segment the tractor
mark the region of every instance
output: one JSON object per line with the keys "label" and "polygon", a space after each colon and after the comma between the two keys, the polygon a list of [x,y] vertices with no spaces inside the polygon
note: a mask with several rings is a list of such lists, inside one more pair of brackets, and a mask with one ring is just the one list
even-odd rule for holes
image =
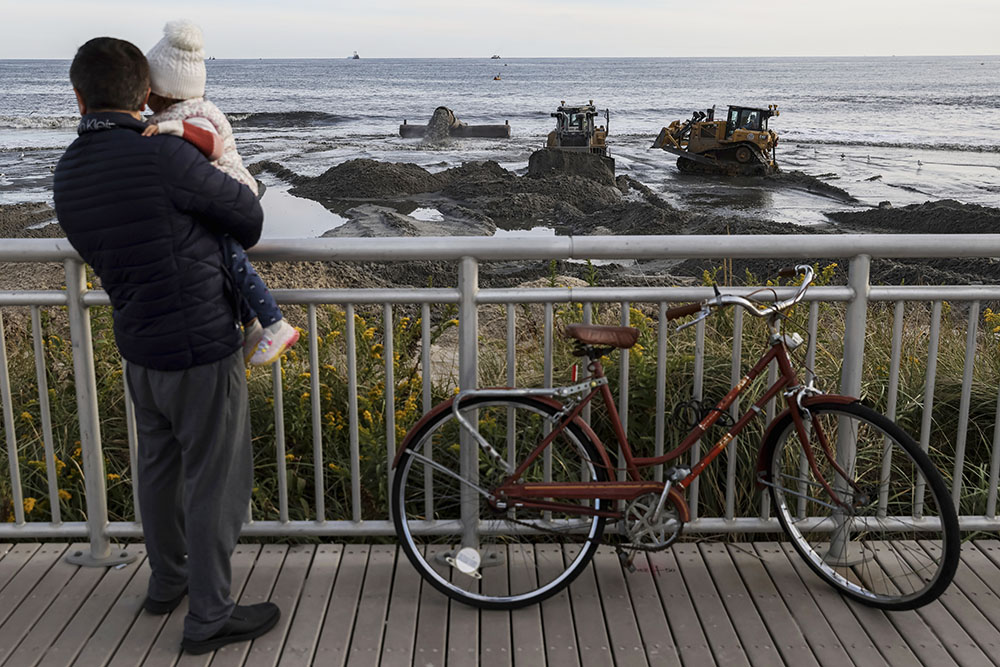
{"label": "tractor", "polygon": [[715,108],[694,112],[691,118],[683,122],[676,120],[662,129],[652,146],[677,155],[677,168],[684,173],[717,174],[737,176],[771,175],[779,170],[775,157],[775,149],[779,136],[768,128],[768,119],[779,114],[777,105],[770,105],[765,109],[748,107],[730,106],[725,120],[715,120]]}

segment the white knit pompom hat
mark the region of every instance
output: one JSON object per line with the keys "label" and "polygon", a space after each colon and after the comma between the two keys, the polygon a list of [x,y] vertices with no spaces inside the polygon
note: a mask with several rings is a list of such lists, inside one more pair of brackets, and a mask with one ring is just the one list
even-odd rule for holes
{"label": "white knit pompom hat", "polygon": [[181,19],[168,22],[164,28],[164,37],[150,49],[146,56],[149,63],[151,88],[153,93],[167,98],[183,100],[205,96],[206,70],[204,62],[203,37],[201,29],[191,21]]}

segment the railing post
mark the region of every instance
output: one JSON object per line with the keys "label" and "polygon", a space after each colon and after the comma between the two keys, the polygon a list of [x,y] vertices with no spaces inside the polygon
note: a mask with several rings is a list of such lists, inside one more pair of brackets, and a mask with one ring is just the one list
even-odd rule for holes
{"label": "railing post", "polygon": [[851,259],[849,267],[848,285],[855,294],[846,308],[844,343],[844,353],[841,377],[841,394],[860,397],[864,356],[868,305],[870,268],[871,257],[867,255],[859,255]]}
{"label": "railing post", "polygon": [[90,541],[89,552],[75,551],[66,556],[67,562],[82,566],[110,566],[133,562],[137,555],[121,550],[112,550],[107,533],[108,517],[106,496],[105,469],[100,434],[96,382],[89,311],[82,300],[86,287],[84,264],[78,260],[68,259],[64,261],[67,284],[68,307],[83,468],[85,483],[88,537]]}
{"label": "railing post", "polygon": [[[862,254],[850,259],[848,282],[854,293],[847,307],[845,321],[843,366],[841,376],[841,394],[860,397],[864,356],[869,291],[870,265],[871,256]],[[859,551],[850,548],[849,524],[841,512],[834,510],[834,520],[840,524],[831,535],[830,547],[825,561],[847,565],[865,557]],[[853,475],[856,450],[855,434],[849,432],[845,419],[840,419],[838,425],[836,461],[849,475]],[[834,485],[836,492],[845,494],[849,492],[846,480],[838,476]]]}
{"label": "railing post", "polygon": [[[478,314],[477,305],[478,283],[478,263],[474,257],[463,257],[460,261],[458,282],[459,298],[459,390],[475,389],[478,382]],[[476,491],[467,485],[461,485],[461,518],[463,526],[462,546],[478,548],[479,497]],[[478,446],[470,434],[463,429],[460,434],[460,472],[465,479],[478,483]],[[478,427],[476,412],[466,416],[474,427]]]}

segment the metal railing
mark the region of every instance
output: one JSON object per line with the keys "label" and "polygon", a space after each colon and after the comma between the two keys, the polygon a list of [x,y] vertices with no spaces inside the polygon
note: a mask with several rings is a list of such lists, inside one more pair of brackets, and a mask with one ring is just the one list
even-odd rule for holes
{"label": "metal railing", "polygon": [[[290,520],[286,483],[285,418],[280,365],[272,367],[275,460],[278,492],[277,520],[247,520],[244,536],[369,536],[393,534],[390,517],[362,520],[362,481],[360,471],[356,306],[382,308],[385,403],[385,457],[391,463],[396,447],[393,329],[394,306],[420,307],[420,364],[423,411],[432,404],[431,305],[451,304],[458,309],[458,388],[477,386],[479,349],[478,309],[495,303],[506,307],[505,381],[513,386],[517,365],[515,308],[527,304],[542,305],[543,383],[552,387],[556,303],[582,303],[582,321],[590,323],[595,304],[620,305],[620,324],[629,325],[632,304],[652,304],[657,316],[656,390],[653,438],[656,456],[664,452],[668,417],[665,402],[667,340],[672,331],[665,318],[666,304],[710,297],[710,287],[567,287],[480,289],[479,262],[486,260],[606,260],[774,258],[805,260],[849,258],[848,285],[814,287],[807,292],[809,341],[804,367],[814,368],[820,303],[846,303],[840,391],[860,396],[869,303],[894,303],[886,412],[893,419],[898,399],[905,303],[932,303],[919,444],[926,449],[930,439],[943,301],[967,303],[968,319],[961,399],[954,442],[953,493],[957,501],[962,491],[973,370],[982,336],[978,330],[982,302],[1000,301],[1000,286],[871,286],[869,279],[872,258],[1000,257],[1000,235],[961,236],[869,235],[780,236],[576,237],[329,239],[267,241],[250,251],[254,260],[351,262],[431,260],[457,262],[457,288],[318,289],[274,290],[278,302],[306,306],[315,502],[312,520]],[[84,265],[65,239],[28,240],[5,239],[0,242],[0,262],[63,262],[66,276],[66,290],[0,291],[0,307],[29,307],[51,520],[28,521],[24,511],[18,443],[2,317],[0,313],[0,386],[14,521],[0,524],[0,538],[88,538],[91,552],[82,557],[94,564],[112,559],[111,539],[141,537],[141,521],[133,487],[135,521],[109,521],[90,317],[91,307],[109,305],[106,293],[87,288]],[[86,522],[61,520],[40,313],[41,307],[67,306],[71,339],[82,468],[86,491]],[[346,349],[349,457],[350,479],[350,516],[328,518],[324,489],[324,437],[321,423],[317,321],[317,306],[343,304]],[[728,457],[724,509],[720,516],[700,517],[698,481],[688,489],[692,520],[685,531],[714,533],[776,531],[766,502],[751,516],[735,515],[735,456]],[[979,432],[993,431],[985,513],[959,516],[965,530],[997,530],[997,481],[1000,474],[1000,392],[992,424],[976,424]],[[706,322],[695,326],[692,399],[703,398]],[[630,355],[623,355],[619,370],[619,411],[626,428],[630,418]],[[738,308],[733,315],[731,380],[738,381],[741,370],[743,319]],[[134,481],[137,442],[132,405],[123,385],[128,443]],[[773,298],[787,298],[795,288],[771,289]],[[753,288],[729,288],[729,293],[748,294]]]}

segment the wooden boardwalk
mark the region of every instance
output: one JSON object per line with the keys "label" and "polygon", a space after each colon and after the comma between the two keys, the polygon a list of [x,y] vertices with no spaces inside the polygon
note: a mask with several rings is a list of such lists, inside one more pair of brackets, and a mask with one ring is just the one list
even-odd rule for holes
{"label": "wooden boardwalk", "polygon": [[19,667],[70,665],[93,666],[352,665],[569,665],[573,666],[630,665],[1000,665],[1000,541],[966,543],[956,581],[938,602],[915,611],[887,614],[847,602],[809,572],[795,554],[779,544],[685,543],[642,560],[638,572],[625,575],[612,550],[602,548],[593,564],[569,589],[541,605],[513,612],[483,612],[452,602],[423,582],[395,546],[338,545],[239,545],[233,560],[233,594],[244,603],[272,600],[283,610],[280,624],[264,637],[200,657],[180,653],[179,645],[186,602],[169,616],[152,616],[140,611],[148,572],[142,544],[127,547],[141,556],[136,563],[116,569],[77,568],[63,561],[64,552],[84,545],[19,543],[0,545],[0,665]]}

